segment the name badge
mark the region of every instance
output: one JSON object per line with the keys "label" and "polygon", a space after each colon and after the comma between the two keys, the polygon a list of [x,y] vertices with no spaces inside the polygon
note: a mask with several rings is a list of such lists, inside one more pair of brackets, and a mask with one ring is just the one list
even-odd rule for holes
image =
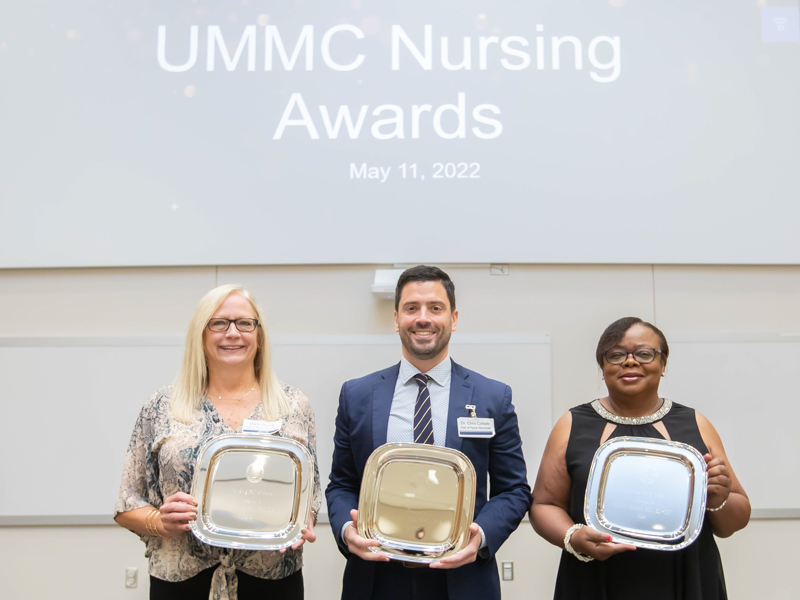
{"label": "name badge", "polygon": [[245,419],[242,425],[242,433],[269,434],[276,434],[280,429],[283,421],[280,419],[276,421],[268,421]]}
{"label": "name badge", "polygon": [[459,437],[466,438],[489,438],[494,437],[495,433],[494,422],[494,418],[459,417],[457,421]]}

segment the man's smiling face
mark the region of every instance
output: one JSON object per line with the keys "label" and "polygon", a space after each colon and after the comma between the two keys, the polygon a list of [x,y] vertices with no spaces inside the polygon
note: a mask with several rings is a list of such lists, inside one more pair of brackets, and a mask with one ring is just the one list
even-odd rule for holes
{"label": "man's smiling face", "polygon": [[418,361],[432,361],[432,367],[446,357],[451,333],[456,330],[458,311],[452,311],[444,285],[439,281],[412,281],[403,286],[398,308],[395,312],[395,330],[399,333],[405,357],[413,363],[412,357]]}

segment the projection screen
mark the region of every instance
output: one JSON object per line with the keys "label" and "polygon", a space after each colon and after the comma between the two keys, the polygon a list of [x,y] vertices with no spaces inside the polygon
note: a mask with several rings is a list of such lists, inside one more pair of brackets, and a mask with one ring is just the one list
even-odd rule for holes
{"label": "projection screen", "polygon": [[800,210],[797,175],[800,158],[800,19],[797,0],[674,0],[464,1],[275,0],[75,1],[6,2],[0,9],[1,143],[0,158],[0,264],[2,268],[135,265],[463,262],[800,264]]}

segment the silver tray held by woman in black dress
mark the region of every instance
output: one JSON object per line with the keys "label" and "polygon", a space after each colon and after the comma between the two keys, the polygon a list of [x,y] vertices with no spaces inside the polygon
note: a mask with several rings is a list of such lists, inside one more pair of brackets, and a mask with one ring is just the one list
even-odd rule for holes
{"label": "silver tray held by woman in black dress", "polygon": [[431,563],[454,554],[468,545],[474,509],[476,489],[475,470],[469,459],[457,450],[425,444],[403,443],[388,443],[376,449],[366,463],[360,491],[358,529],[360,537],[377,540],[381,545],[376,549],[392,559],[420,563]]}
{"label": "silver tray held by woman in black dress", "polygon": [[661,550],[679,550],[691,544],[699,534],[703,523],[706,505],[707,483],[706,464],[701,454],[694,448],[686,444],[653,438],[635,437],[618,437],[605,442],[595,453],[587,483],[584,508],[586,523],[605,535],[610,535],[613,541],[643,548]]}
{"label": "silver tray held by woman in black dress", "polygon": [[310,453],[303,445],[291,439],[268,435],[228,434],[212,439],[200,449],[195,469],[191,493],[198,503],[197,519],[191,523],[191,531],[201,541],[211,545],[229,548],[252,550],[277,550],[289,547],[302,537],[301,529],[309,522],[313,487],[313,465]]}

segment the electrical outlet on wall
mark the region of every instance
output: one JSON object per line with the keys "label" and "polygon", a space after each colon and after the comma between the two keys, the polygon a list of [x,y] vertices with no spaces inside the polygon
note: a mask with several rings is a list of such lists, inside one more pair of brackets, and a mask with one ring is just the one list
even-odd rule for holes
{"label": "electrical outlet on wall", "polygon": [[136,588],[138,584],[138,568],[130,568],[126,568],[125,577],[125,588]]}
{"label": "electrical outlet on wall", "polygon": [[513,561],[503,561],[502,564],[502,579],[505,581],[510,581],[514,579],[513,570]]}

